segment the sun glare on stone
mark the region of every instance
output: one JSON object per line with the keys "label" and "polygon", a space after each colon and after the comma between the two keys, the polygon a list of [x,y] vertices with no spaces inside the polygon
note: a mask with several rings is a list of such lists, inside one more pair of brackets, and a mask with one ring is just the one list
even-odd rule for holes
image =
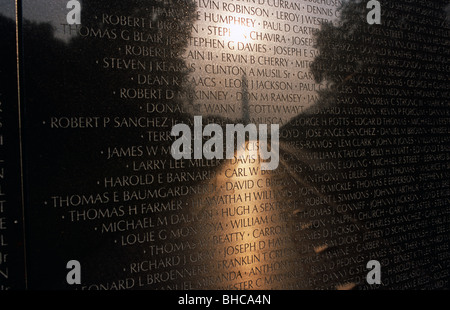
{"label": "sun glare on stone", "polygon": [[231,41],[246,43],[249,41],[250,37],[250,28],[244,26],[238,25],[229,25],[228,27],[230,32],[229,37]]}

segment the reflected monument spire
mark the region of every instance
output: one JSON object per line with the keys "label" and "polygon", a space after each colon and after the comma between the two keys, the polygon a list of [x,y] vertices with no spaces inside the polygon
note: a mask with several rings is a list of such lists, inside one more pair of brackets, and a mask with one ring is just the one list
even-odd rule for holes
{"label": "reflected monument spire", "polygon": [[246,125],[250,123],[249,106],[249,100],[248,85],[248,81],[245,72],[242,76],[242,120],[244,125]]}

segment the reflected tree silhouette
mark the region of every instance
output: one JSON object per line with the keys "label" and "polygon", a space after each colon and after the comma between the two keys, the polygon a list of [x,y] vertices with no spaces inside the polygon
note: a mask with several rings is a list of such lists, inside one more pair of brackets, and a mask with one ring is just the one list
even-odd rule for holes
{"label": "reflected tree silhouette", "polygon": [[[165,1],[115,1],[97,0],[93,1],[83,1],[81,25],[61,25],[67,33],[76,34],[67,42],[56,39],[51,24],[39,24],[23,20],[23,31],[24,99],[26,174],[28,231],[37,233],[30,234],[27,241],[28,252],[33,258],[28,261],[29,286],[43,288],[67,288],[64,263],[77,257],[82,262],[84,283],[95,283],[100,277],[106,282],[116,280],[129,256],[142,257],[144,252],[134,253],[127,248],[114,246],[113,234],[102,234],[99,238],[101,223],[95,232],[90,221],[78,221],[77,216],[53,204],[52,197],[110,192],[116,189],[103,187],[104,178],[130,174],[133,158],[119,157],[106,160],[109,148],[142,145],[158,150],[154,155],[146,154],[141,160],[169,159],[171,155],[161,153],[161,149],[167,149],[172,142],[166,138],[170,132],[172,122],[190,122],[190,116],[183,107],[183,99],[166,95],[185,91],[189,71],[182,56],[187,46],[192,25],[195,21],[196,6],[194,1],[177,0]],[[111,117],[111,123],[114,117],[148,117],[156,119],[164,116],[167,120],[164,126],[156,124],[151,128],[146,129],[130,126],[115,128],[111,126],[103,128],[51,129],[51,117]],[[157,87],[162,95],[147,100],[120,98],[120,88]],[[112,58],[130,60],[139,59],[144,61],[147,71],[112,69]],[[154,77],[164,76],[169,83],[151,86],[137,84],[137,73]],[[129,54],[126,49],[127,45],[144,46],[149,49],[160,48],[162,52],[151,56]],[[128,16],[138,19],[142,18],[155,24],[138,29],[120,22],[121,18],[128,22]],[[129,40],[122,40],[120,36],[122,29],[129,36]],[[103,208],[105,203],[98,203],[89,208]],[[164,69],[156,70],[156,63],[164,63]],[[164,204],[168,198],[161,198],[157,201]],[[165,184],[151,184],[151,189]],[[107,270],[112,266],[117,266],[117,270]],[[113,20],[106,19],[113,14]],[[149,186],[137,186],[142,189]]]}
{"label": "reflected tree silhouette", "polygon": [[[395,224],[395,216],[388,213],[399,206],[403,211],[397,216],[411,216],[413,207],[429,203],[420,190],[428,187],[420,176],[427,169],[420,166],[426,155],[425,148],[417,152],[412,151],[413,146],[425,146],[437,147],[439,141],[446,145],[441,150],[448,153],[450,141],[440,133],[436,142],[429,141],[432,125],[419,125],[417,118],[427,117],[434,120],[441,116],[449,116],[449,76],[447,70],[450,59],[449,26],[445,9],[448,1],[437,1],[420,10],[408,1],[397,1],[393,4],[382,3],[382,25],[369,25],[366,21],[366,1],[344,1],[340,10],[340,17],[336,23],[324,23],[316,34],[317,49],[321,52],[310,66],[316,82],[326,84],[328,88],[318,91],[318,100],[314,105],[281,129],[282,135],[298,129],[317,133],[299,138],[303,143],[303,147],[295,147],[296,139],[284,139],[281,143],[281,148],[288,160],[283,164],[288,167],[298,163],[304,166],[302,173],[291,174],[301,186],[315,188],[314,195],[324,198],[317,204],[308,203],[308,198],[296,213],[303,219],[313,213],[323,215],[311,217],[331,224],[324,224],[325,230],[332,230],[344,225],[358,227],[355,237],[358,242],[339,242],[339,236],[329,238],[319,237],[314,241],[299,237],[302,242],[310,242],[320,255],[324,266],[345,261],[350,263],[334,270],[310,274],[315,279],[328,272],[326,276],[336,275],[336,283],[324,283],[326,287],[343,289],[370,288],[365,281],[365,263],[372,259],[378,259],[384,263],[381,288],[393,287],[398,266],[393,258],[403,254],[399,248],[408,247],[406,235],[411,224],[408,220]],[[388,164],[382,167],[389,170],[384,177],[401,178],[405,176],[396,167],[408,169],[411,180],[407,192],[393,194],[392,186],[382,185],[380,176],[375,173],[380,166],[374,164],[379,157],[387,158]],[[381,237],[380,230],[386,228],[388,222],[400,233],[391,238]],[[439,234],[429,220],[418,231],[427,235]],[[417,269],[418,274],[425,275],[438,264],[432,257],[430,264]],[[404,162],[404,155],[416,155],[417,163]],[[450,176],[449,170],[444,168],[441,181]],[[334,152],[346,152],[346,158],[329,154]],[[396,147],[410,146],[396,153]],[[330,205],[333,212],[325,212]],[[317,234],[324,232],[316,228]],[[312,123],[307,120],[318,120]]]}

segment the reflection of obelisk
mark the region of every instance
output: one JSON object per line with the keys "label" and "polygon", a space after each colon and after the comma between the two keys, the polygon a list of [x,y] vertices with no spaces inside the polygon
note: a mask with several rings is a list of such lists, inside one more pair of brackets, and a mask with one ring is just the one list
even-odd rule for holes
{"label": "reflection of obelisk", "polygon": [[245,72],[242,78],[242,121],[244,125],[246,125],[250,123],[249,106],[249,99],[248,86],[248,82]]}

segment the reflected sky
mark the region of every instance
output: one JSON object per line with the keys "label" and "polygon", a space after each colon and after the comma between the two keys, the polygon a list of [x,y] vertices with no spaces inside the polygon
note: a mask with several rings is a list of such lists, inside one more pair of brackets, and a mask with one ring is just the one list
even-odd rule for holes
{"label": "reflected sky", "polygon": [[0,0],[0,14],[1,14],[12,19],[16,18],[15,17],[15,2],[12,0]]}
{"label": "reflected sky", "polygon": [[[320,29],[319,20],[323,19],[334,23],[339,18],[339,7],[327,7],[322,4],[295,3],[301,10],[276,7],[278,5],[266,6],[246,2],[245,5],[254,9],[254,15],[236,13],[235,7],[224,3],[215,7],[198,1],[198,19],[191,34],[195,43],[188,47],[185,57],[187,63],[196,63],[195,71],[191,73],[196,92],[222,91],[228,94],[228,99],[224,101],[207,98],[198,98],[194,103],[202,115],[225,115],[235,122],[242,119],[244,97],[249,108],[250,123],[261,124],[285,124],[316,102],[319,85],[315,83],[308,69],[318,51],[314,47],[314,32]],[[212,48],[197,40],[197,38],[209,39],[214,44],[218,44],[219,48]],[[198,82],[206,78],[215,79],[215,86],[205,85]],[[205,53],[211,51],[211,55]]]}
{"label": "reflected sky", "polygon": [[[313,34],[320,28],[319,22],[322,18],[334,22],[339,15],[338,6],[328,7],[322,4],[303,4],[300,11],[292,9],[281,9],[275,6],[270,7],[254,4],[246,4],[264,12],[256,15],[241,14],[234,11],[231,3],[217,1],[219,8],[209,6],[203,1],[196,1],[198,9],[197,14],[198,18],[191,32],[192,40],[183,57],[188,65],[194,63],[195,70],[191,74],[190,86],[194,91],[194,99],[184,101],[194,115],[206,115],[225,116],[232,121],[242,120],[242,105],[245,98],[249,106],[250,123],[259,124],[284,124],[316,102],[319,85],[315,83],[309,71],[309,66],[317,52],[314,48]],[[23,15],[25,19],[40,23],[49,23],[53,26],[55,37],[67,42],[74,36],[76,32],[64,32],[63,24],[66,24],[67,0],[44,1],[23,0]],[[219,43],[219,47],[212,48],[206,44],[198,43],[198,39],[205,39]],[[104,13],[115,14],[106,7]],[[310,18],[307,23],[305,17]]]}
{"label": "reflected sky", "polygon": [[[66,41],[69,39],[62,30],[61,24],[66,23],[66,15],[68,11],[66,7],[68,0],[37,1],[33,0],[22,0],[23,18],[34,22],[43,23],[49,23],[53,26],[55,33],[55,37]],[[15,4],[15,0],[0,0],[0,13],[10,18],[15,18],[14,10]]]}

